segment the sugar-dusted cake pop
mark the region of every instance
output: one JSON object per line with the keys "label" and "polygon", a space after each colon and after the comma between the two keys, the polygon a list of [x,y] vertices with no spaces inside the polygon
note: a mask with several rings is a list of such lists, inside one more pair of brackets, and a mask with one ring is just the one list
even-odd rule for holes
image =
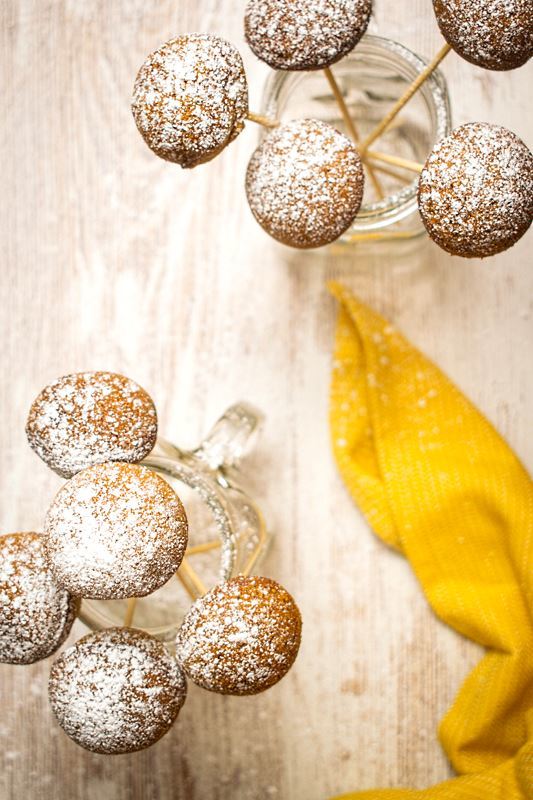
{"label": "sugar-dusted cake pop", "polygon": [[48,657],[57,650],[69,633],[78,610],[78,601],[64,589],[58,587],[46,560],[43,545],[44,537],[38,533],[26,532],[0,536],[0,662],[15,664],[29,664]]}
{"label": "sugar-dusted cake pop", "polygon": [[239,576],[218,585],[193,604],[177,634],[176,657],[192,681],[203,688],[223,694],[246,695],[258,693],[277,683],[288,671],[296,658],[300,644],[302,623],[300,613],[292,597],[281,585],[265,577],[247,577]]}
{"label": "sugar-dusted cake pop", "polygon": [[245,12],[245,33],[247,41],[256,56],[275,69],[288,70],[313,70],[327,67],[339,60],[351,51],[366,31],[372,8],[371,0],[273,0],[249,0]]}
{"label": "sugar-dusted cake pop", "polygon": [[516,243],[529,227],[533,216],[533,156],[524,143],[512,132],[502,127],[484,123],[469,123],[459,127],[437,144],[430,154],[420,175],[418,198],[420,214],[430,237],[443,249],[454,255],[480,258],[501,252]]}
{"label": "sugar-dusted cake pop", "polygon": [[77,474],[61,488],[49,509],[46,520],[46,549],[50,565],[58,583],[76,596],[107,599],[145,596],[163,585],[179,568],[187,543],[187,518],[181,502],[169,484],[155,472],[141,465],[109,463],[94,466]]}
{"label": "sugar-dusted cake pop", "polygon": [[58,723],[69,737],[86,749],[103,754],[131,753],[149,747],[166,734],[175,721],[186,698],[186,680],[175,659],[171,657],[161,642],[144,632],[129,628],[111,628],[87,635],[62,653],[52,665],[49,683],[49,699]]}
{"label": "sugar-dusted cake pop", "polygon": [[193,167],[210,160],[222,151],[242,130],[248,111],[248,97],[247,82],[241,57],[233,45],[217,36],[206,34],[185,34],[169,41],[149,55],[139,70],[134,86],[132,109],[136,124],[147,145],[160,157],[185,167]]}
{"label": "sugar-dusted cake pop", "polygon": [[135,382],[121,375],[108,372],[83,372],[62,377],[45,387],[33,403],[27,419],[26,432],[31,448],[55,471],[67,478],[94,464],[112,461],[138,462],[150,453],[155,443],[157,432],[157,413],[151,397]]}
{"label": "sugar-dusted cake pop", "polygon": [[299,248],[319,247],[337,239],[352,223],[360,207],[363,195],[364,177],[362,164],[356,148],[348,138],[326,123],[311,119],[289,121],[270,132],[254,152],[248,166],[246,178],[246,194],[251,209],[257,221],[271,236],[285,244]]}
{"label": "sugar-dusted cake pop", "polygon": [[448,44],[462,57],[471,63],[490,70],[509,70],[519,67],[527,62],[533,54],[533,3],[529,0],[433,0],[434,9],[439,27]]}

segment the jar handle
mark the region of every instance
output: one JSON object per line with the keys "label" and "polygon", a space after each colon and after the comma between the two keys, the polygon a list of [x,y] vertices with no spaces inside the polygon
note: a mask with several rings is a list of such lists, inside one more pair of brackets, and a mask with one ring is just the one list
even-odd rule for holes
{"label": "jar handle", "polygon": [[216,423],[193,454],[201,459],[212,469],[236,466],[241,459],[252,449],[256,437],[261,428],[264,418],[262,413],[251,405],[245,402],[240,402],[229,407]]}

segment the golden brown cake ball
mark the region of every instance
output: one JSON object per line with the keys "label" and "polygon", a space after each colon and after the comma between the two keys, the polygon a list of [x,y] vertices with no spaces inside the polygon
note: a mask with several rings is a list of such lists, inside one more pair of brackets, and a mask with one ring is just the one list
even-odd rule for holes
{"label": "golden brown cake ball", "polygon": [[137,462],[147,456],[155,444],[157,433],[157,414],[152,399],[137,383],[121,375],[108,372],[83,372],[62,377],[44,388],[31,406],[26,426],[27,437],[32,448],[54,471],[67,478],[94,464],[115,461]]}
{"label": "golden brown cake ball", "polygon": [[509,70],[519,67],[527,62],[533,54],[533,0],[433,0],[434,9],[439,27],[444,37],[449,44],[461,57],[478,66],[492,70]]}
{"label": "golden brown cake ball", "polygon": [[282,679],[292,665],[299,650],[302,624],[299,610],[290,594],[279,583],[264,577],[247,577],[239,576],[216,586],[191,606],[178,633],[176,643],[176,657],[191,680],[203,688],[223,694],[240,695],[256,694],[270,687]]}
{"label": "golden brown cake ball", "polygon": [[283,0],[249,0],[245,12],[245,33],[247,41],[256,56],[275,69],[288,70],[313,70],[329,66],[350,52],[366,31],[372,8],[371,0]]}
{"label": "golden brown cake ball", "polygon": [[270,132],[254,152],[248,166],[246,178],[246,190],[248,202],[257,221],[269,234],[282,243],[299,248],[319,247],[335,240],[350,226],[358,212],[363,197],[364,175],[359,154],[350,140],[327,123],[311,119],[289,121]]}
{"label": "golden brown cake ball", "polygon": [[60,726],[71,739],[88,750],[104,754],[130,753],[149,747],[166,734],[175,721],[186,698],[186,680],[175,659],[171,657],[161,642],[144,632],[129,628],[112,628],[87,635],[62,653],[52,665],[49,683],[49,697],[52,709]]}
{"label": "golden brown cake ball", "polygon": [[92,467],[79,473],[61,488],[49,509],[46,520],[46,550],[50,565],[58,583],[76,596],[107,599],[146,596],[162,585],[179,569],[187,543],[187,518],[181,502],[169,484],[152,470],[140,465],[109,463]]}
{"label": "golden brown cake ball", "polygon": [[69,633],[78,610],[78,601],[65,590],[57,586],[45,557],[43,536],[37,533],[27,532],[8,534],[0,537],[0,662],[14,664],[29,664],[48,657],[57,650]]}
{"label": "golden brown cake ball", "polygon": [[485,123],[470,123],[459,127],[436,145],[428,158],[420,176],[418,195],[419,210],[429,235],[440,247],[454,255],[480,258],[501,252],[516,243],[530,226],[533,214],[533,156],[524,143],[513,133],[505,128]]}
{"label": "golden brown cake ball", "polygon": [[220,153],[242,131],[248,111],[248,96],[247,83],[241,56],[231,44],[217,36],[206,34],[187,34],[168,41],[150,55],[140,69],[135,82],[132,104],[133,115],[138,129],[150,149],[162,158],[189,168],[208,161]]}

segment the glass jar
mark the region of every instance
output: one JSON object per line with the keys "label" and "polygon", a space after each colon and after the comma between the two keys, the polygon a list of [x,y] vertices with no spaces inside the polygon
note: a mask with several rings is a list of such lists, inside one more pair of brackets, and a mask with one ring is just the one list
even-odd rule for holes
{"label": "glass jar", "polygon": [[93,630],[128,624],[145,630],[164,641],[171,642],[184,615],[193,601],[218,582],[239,574],[250,574],[265,551],[269,538],[261,511],[241,487],[240,460],[252,448],[264,416],[247,403],[238,403],[227,410],[195,451],[185,451],[159,437],[153,451],[142,463],[162,476],[175,490],[184,504],[189,522],[189,541],[185,557],[176,576],[151,595],[133,600],[83,600],[79,617]]}
{"label": "glass jar", "polygon": [[[361,141],[371,132],[428,63],[399,43],[377,36],[365,35],[349,56],[331,66]],[[390,239],[413,238],[425,232],[417,208],[418,173],[371,159],[372,176],[365,163],[365,193],[364,202],[353,224],[338,241],[345,243]],[[446,81],[437,69],[425,82],[380,138],[369,149],[422,164],[434,144],[451,131],[451,118]],[[271,74],[264,89],[261,113],[268,117],[284,121],[297,118],[316,118],[326,121],[346,133],[341,113],[322,70],[304,72],[277,71]],[[383,196],[379,196],[376,186],[376,178]],[[261,130],[261,137],[269,134]]]}

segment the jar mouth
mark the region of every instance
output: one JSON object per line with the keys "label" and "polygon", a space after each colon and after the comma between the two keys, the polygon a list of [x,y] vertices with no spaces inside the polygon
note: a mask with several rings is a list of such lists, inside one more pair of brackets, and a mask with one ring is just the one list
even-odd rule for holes
{"label": "jar mouth", "polygon": [[[360,131],[361,138],[367,135],[408,86],[427,65],[427,61],[401,44],[383,37],[366,34],[351,53],[332,67],[356,125],[359,121],[357,111],[363,108],[372,109],[373,102],[378,107],[383,103],[384,111],[370,126],[368,131]],[[445,79],[439,70],[435,70],[418,91],[416,136],[425,143],[422,149],[417,142],[417,156],[410,159],[424,162],[432,147],[451,131],[451,116]],[[341,240],[350,238],[353,234],[386,228],[405,219],[417,211],[418,176],[417,175],[402,188],[363,204],[352,226],[341,236]],[[293,100],[304,83],[313,84],[314,72],[297,72],[275,71],[267,79],[263,93],[262,112],[265,116],[286,119]],[[325,97],[313,97],[314,107],[310,101],[311,113],[300,112],[297,116],[313,116],[321,119],[320,110],[327,110]],[[336,126],[342,128],[340,113],[335,109],[336,120],[326,119]],[[425,128],[421,136],[420,120],[425,114]],[[372,149],[381,149],[381,140],[373,144]],[[424,229],[420,219],[417,232],[422,233]],[[269,135],[262,130],[259,136]]]}

